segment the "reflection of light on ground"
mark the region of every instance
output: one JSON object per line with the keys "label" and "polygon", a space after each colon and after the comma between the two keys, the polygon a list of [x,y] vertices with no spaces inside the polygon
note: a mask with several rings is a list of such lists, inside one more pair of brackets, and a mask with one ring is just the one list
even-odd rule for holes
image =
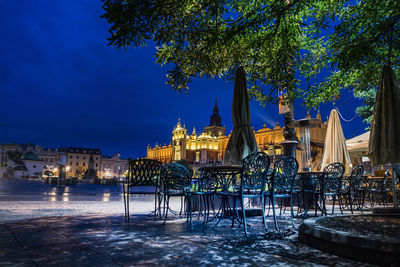
{"label": "reflection of light on ground", "polygon": [[70,188],[69,187],[65,187],[65,191],[64,189],[65,192],[69,192]]}
{"label": "reflection of light on ground", "polygon": [[51,196],[50,199],[51,202],[55,202],[56,201],[56,197],[55,196]]}
{"label": "reflection of light on ground", "polygon": [[110,193],[105,193],[104,192],[102,201],[105,202],[109,202],[110,200]]}
{"label": "reflection of light on ground", "polygon": [[50,193],[47,193],[51,196],[56,196],[57,194],[57,188],[53,187],[53,189],[52,187]]}
{"label": "reflection of light on ground", "polygon": [[68,202],[69,201],[69,197],[67,196],[63,196],[62,200],[65,202]]}
{"label": "reflection of light on ground", "polygon": [[65,192],[64,191],[63,196],[69,196],[69,193]]}

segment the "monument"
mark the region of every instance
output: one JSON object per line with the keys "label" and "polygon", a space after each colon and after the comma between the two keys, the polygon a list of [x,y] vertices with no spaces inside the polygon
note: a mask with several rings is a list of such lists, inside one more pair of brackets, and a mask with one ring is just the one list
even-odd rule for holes
{"label": "monument", "polygon": [[89,180],[90,179],[98,179],[97,172],[98,171],[94,169],[94,163],[93,154],[90,154],[90,156],[88,164],[88,168],[85,172],[85,173],[82,178],[83,179]]}

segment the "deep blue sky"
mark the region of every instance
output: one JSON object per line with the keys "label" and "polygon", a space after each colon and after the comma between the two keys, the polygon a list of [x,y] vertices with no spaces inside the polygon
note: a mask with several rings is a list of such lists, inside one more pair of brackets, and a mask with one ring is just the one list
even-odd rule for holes
{"label": "deep blue sky", "polygon": [[[39,144],[45,147],[76,146],[100,148],[103,154],[110,155],[120,151],[123,157],[133,157],[145,156],[147,145],[170,143],[171,131],[179,116],[191,134],[194,125],[199,133],[208,123],[217,96],[223,125],[227,126],[227,134],[232,130],[231,108],[232,102],[233,84],[218,79],[208,80],[196,80],[191,84],[189,93],[179,95],[171,90],[165,83],[166,68],[156,65],[154,56],[155,48],[151,46],[144,48],[128,48],[126,52],[106,45],[109,25],[99,16],[103,13],[101,1],[23,0],[19,1],[0,1],[1,14],[0,19],[0,86],[1,100],[0,143],[10,142]],[[278,120],[283,126],[283,116],[278,116],[278,107],[272,104],[264,108],[254,101],[250,101],[252,125],[258,130],[265,123],[271,128]],[[355,108],[362,102],[351,97],[348,92],[343,92],[341,100],[336,105],[345,118],[350,119],[355,115]],[[363,133],[366,126],[358,117],[350,123],[341,122],[346,138]],[[299,102],[295,105],[295,119],[304,118],[306,112]],[[322,118],[326,119],[333,105],[327,104],[321,107]],[[316,112],[311,111],[313,118]]]}

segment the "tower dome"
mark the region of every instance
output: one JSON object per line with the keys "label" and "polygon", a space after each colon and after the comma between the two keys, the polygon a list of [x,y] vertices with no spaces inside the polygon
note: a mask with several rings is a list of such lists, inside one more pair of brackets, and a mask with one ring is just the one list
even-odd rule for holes
{"label": "tower dome", "polygon": [[27,151],[29,152],[25,152],[21,157],[21,160],[25,160],[40,161],[40,160],[36,154],[30,151]]}

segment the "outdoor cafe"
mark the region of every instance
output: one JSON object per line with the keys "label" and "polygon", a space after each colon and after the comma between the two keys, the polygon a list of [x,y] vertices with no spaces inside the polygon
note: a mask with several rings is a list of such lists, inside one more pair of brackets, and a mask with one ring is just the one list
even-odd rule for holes
{"label": "outdoor cafe", "polygon": [[[173,162],[165,164],[155,160],[142,158],[130,161],[127,179],[123,184],[125,219],[129,223],[130,215],[130,195],[149,193],[149,189],[141,192],[140,187],[153,187],[154,207],[153,216],[162,220],[164,224],[172,215],[185,214],[188,224],[192,227],[194,217],[201,221],[205,228],[212,223],[216,225],[223,219],[229,219],[233,227],[236,223],[248,236],[248,225],[246,221],[248,216],[259,215],[266,231],[269,231],[271,227],[267,225],[267,217],[271,214],[275,230],[279,229],[277,214],[288,211],[294,228],[294,217],[323,216],[348,209],[353,213],[354,209],[363,212],[377,206],[387,206],[393,201],[393,206],[397,205],[396,195],[400,192],[396,177],[400,177],[400,164],[390,161],[377,145],[382,138],[375,132],[380,123],[373,124],[371,137],[365,140],[366,135],[350,140],[345,140],[339,117],[340,113],[338,109],[332,109],[329,119],[321,164],[318,169],[311,169],[310,130],[315,123],[310,118],[292,122],[288,125],[300,127],[301,135],[299,142],[292,140],[291,145],[299,146],[301,155],[300,165],[295,154],[287,153],[283,157],[271,159],[266,153],[259,151],[250,122],[249,98],[246,87],[246,80],[243,68],[238,67],[235,77],[233,108],[233,131],[228,142],[222,166],[209,166],[192,169],[186,161]],[[372,175],[365,172],[364,164],[352,164],[349,151],[353,154],[369,148],[370,152],[371,162],[376,165],[390,162],[392,169],[377,171]],[[173,197],[181,199],[181,207],[179,211],[171,209],[169,200]]]}

